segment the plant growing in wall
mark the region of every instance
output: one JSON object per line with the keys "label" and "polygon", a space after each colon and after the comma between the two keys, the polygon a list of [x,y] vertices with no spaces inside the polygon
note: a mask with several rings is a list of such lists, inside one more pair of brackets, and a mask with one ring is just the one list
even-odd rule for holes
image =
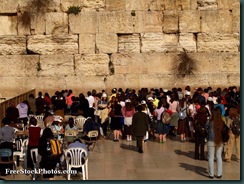
{"label": "plant growing in wall", "polygon": [[70,6],[67,11],[68,14],[72,14],[76,15],[80,13],[81,11],[81,7],[79,6]]}
{"label": "plant growing in wall", "polygon": [[196,66],[197,60],[194,59],[189,56],[185,50],[184,51],[177,55],[176,60],[176,62],[173,62],[176,64],[175,69],[176,67],[175,73],[177,77],[183,77],[187,76],[194,75],[194,71],[196,70]]}

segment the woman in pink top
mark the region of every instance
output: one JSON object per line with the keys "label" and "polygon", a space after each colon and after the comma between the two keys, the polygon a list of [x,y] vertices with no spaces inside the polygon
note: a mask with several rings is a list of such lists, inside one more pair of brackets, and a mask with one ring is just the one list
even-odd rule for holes
{"label": "woman in pink top", "polygon": [[126,102],[124,107],[122,109],[122,114],[124,118],[124,130],[126,136],[127,134],[127,141],[132,141],[132,118],[135,112],[135,109],[132,104],[130,100],[128,99],[124,102]]}
{"label": "woman in pink top", "polygon": [[178,114],[178,109],[179,103],[174,93],[172,95],[171,93],[170,99],[168,103],[169,103],[169,110],[170,110],[174,113],[171,115],[170,126],[174,128],[173,132],[172,132],[174,135],[175,136],[177,135],[178,119],[179,121]]}

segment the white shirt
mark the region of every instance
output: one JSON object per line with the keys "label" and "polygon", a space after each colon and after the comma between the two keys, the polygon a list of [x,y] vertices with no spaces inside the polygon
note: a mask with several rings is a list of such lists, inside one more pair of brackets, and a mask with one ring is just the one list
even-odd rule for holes
{"label": "white shirt", "polygon": [[93,108],[93,105],[95,101],[94,97],[90,95],[90,96],[85,99],[87,99],[89,104],[89,108]]}

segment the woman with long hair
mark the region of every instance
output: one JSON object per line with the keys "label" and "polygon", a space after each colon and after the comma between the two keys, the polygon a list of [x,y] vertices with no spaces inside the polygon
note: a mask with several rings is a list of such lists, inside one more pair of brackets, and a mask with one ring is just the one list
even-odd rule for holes
{"label": "woman with long hair", "polygon": [[219,178],[223,177],[222,176],[222,154],[223,146],[222,135],[222,131],[224,123],[221,117],[221,109],[219,108],[215,108],[212,113],[212,116],[209,123],[205,126],[208,130],[208,140],[207,144],[208,150],[208,166],[209,178],[214,178],[214,158],[216,154],[217,169],[217,173],[216,177]]}
{"label": "woman with long hair", "polygon": [[135,109],[133,105],[129,99],[128,99],[124,102],[126,102],[125,105],[122,109],[122,114],[124,118],[124,132],[127,137],[127,141],[132,141],[132,118],[135,112]]}

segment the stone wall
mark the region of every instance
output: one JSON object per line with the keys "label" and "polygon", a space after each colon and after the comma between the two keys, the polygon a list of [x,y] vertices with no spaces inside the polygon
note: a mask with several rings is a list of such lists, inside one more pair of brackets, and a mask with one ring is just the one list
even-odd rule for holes
{"label": "stone wall", "polygon": [[[62,89],[72,89],[78,93],[95,88],[100,90],[105,89],[109,90],[113,87],[127,88],[156,87],[170,88],[176,86],[220,86],[240,85],[240,0],[44,0],[0,0],[0,93],[3,95],[13,90],[17,92],[28,90],[32,88],[39,90],[51,92]],[[182,52],[187,52],[188,56],[195,60],[196,69],[192,71],[194,75],[179,76],[177,68],[180,62],[177,56]],[[76,15],[68,12],[70,6],[81,6],[81,12]]]}

